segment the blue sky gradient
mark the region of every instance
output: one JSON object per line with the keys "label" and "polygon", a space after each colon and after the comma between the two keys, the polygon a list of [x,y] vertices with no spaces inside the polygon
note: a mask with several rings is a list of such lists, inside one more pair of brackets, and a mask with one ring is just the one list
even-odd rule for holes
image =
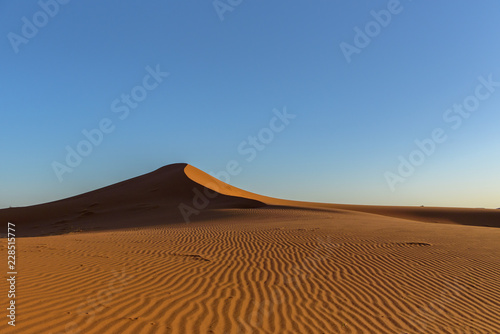
{"label": "blue sky gradient", "polygon": [[[427,1],[302,1],[272,2],[260,0],[206,1],[44,1],[0,2],[0,109],[2,116],[0,139],[0,207],[29,205],[68,197],[127,179],[175,162],[187,162],[207,172],[221,172],[231,160],[239,162],[239,173],[230,177],[229,183],[250,191],[281,198],[338,203],[435,206],[500,207],[500,87],[494,84],[500,81],[499,2],[491,0],[438,3]],[[77,166],[59,178],[54,171],[54,162],[65,164],[67,146],[74,148],[85,138],[81,131],[97,128],[103,119],[109,119],[114,127]],[[148,68],[169,72],[123,120],[113,111],[112,102],[142,85]],[[442,129],[447,139],[436,147],[404,178],[398,171],[401,156],[407,160],[417,148],[415,140],[428,140],[436,128]],[[250,149],[248,136],[266,135],[273,117],[284,110],[296,116],[269,140],[250,162],[240,149]],[[455,130],[456,121],[443,118],[447,110],[476,94],[477,86],[484,97]],[[373,28],[368,46],[356,47],[356,26],[365,34],[367,25]],[[23,36],[23,25],[37,21],[40,26],[33,37]],[[378,24],[373,13],[390,13],[390,18]],[[346,58],[341,42],[358,49]],[[391,186],[387,179],[387,171],[401,178]],[[481,84],[490,77],[490,87]]]}

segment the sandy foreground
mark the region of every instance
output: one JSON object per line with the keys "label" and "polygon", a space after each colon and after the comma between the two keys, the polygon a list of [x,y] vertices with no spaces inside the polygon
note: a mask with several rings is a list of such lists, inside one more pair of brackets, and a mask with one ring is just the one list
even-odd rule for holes
{"label": "sandy foreground", "polygon": [[16,327],[8,326],[7,238],[0,239],[3,279],[0,284],[0,299],[3,310],[0,333],[344,333],[500,333],[500,210],[399,207],[354,206],[284,201],[249,193],[222,183],[189,165],[177,164],[164,167],[154,172],[82,195],[37,206],[0,210],[2,229],[10,222],[16,223]]}

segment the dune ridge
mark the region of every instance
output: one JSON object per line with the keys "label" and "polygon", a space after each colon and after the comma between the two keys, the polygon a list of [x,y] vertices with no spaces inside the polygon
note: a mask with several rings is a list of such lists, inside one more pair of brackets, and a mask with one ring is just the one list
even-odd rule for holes
{"label": "dune ridge", "polygon": [[331,210],[345,210],[376,214],[379,215],[431,223],[441,223],[493,227],[500,227],[500,210],[488,209],[462,208],[447,208],[415,206],[386,206],[364,205],[340,204],[330,204],[288,200],[275,198],[261,195],[246,191],[227,184],[214,178],[208,174],[188,164],[185,168],[186,175],[193,181],[205,187],[223,194],[256,200],[269,205],[284,206],[301,208]]}

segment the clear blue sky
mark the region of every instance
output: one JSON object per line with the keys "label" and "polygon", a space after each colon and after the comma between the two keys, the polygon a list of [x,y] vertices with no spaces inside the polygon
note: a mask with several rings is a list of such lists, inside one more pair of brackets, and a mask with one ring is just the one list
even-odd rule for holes
{"label": "clear blue sky", "polygon": [[[485,207],[500,208],[500,85],[500,19],[500,3],[494,0],[445,2],[417,1],[288,1],[238,0],[208,1],[66,1],[44,0],[38,1],[0,1],[0,107],[2,118],[0,136],[0,207],[28,205],[68,197],[137,176],[174,162],[187,162],[207,172],[224,171],[229,161],[236,160],[240,169],[230,179],[230,183],[250,191],[283,198],[326,202],[372,204]],[[81,131],[95,129],[107,118],[113,131],[102,136],[74,169],[57,177],[53,162],[66,165],[67,146],[75,149],[85,138]],[[295,116],[287,125],[273,117],[284,110]],[[467,102],[470,112],[446,110]],[[427,140],[427,154],[415,145],[416,140]],[[168,72],[169,76],[145,77],[152,71]],[[401,167],[401,156],[408,162],[411,157],[416,165]],[[138,102],[121,100],[133,92]],[[257,146],[252,146],[247,136],[257,136]],[[431,140],[434,129],[442,129],[441,135]],[[377,22],[371,10],[379,15]]]}

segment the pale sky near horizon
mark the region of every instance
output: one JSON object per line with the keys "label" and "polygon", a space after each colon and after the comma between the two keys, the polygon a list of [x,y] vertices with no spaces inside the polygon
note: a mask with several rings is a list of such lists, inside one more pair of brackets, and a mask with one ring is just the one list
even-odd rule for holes
{"label": "pale sky near horizon", "polygon": [[152,171],[170,163],[185,162],[210,173],[225,171],[230,160],[239,163],[228,180],[230,184],[260,194],[289,199],[335,203],[477,207],[500,208],[500,36],[500,2],[491,0],[478,2],[384,1],[265,1],[261,0],[181,1],[95,1],[42,0],[17,2],[0,1],[0,109],[2,117],[0,136],[0,208],[35,204],[76,195]]}

